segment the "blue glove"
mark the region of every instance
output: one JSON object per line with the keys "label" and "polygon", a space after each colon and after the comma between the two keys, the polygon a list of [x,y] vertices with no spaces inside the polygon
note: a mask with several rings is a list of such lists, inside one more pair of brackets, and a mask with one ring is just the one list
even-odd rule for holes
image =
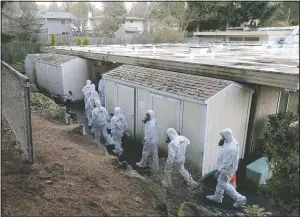
{"label": "blue glove", "polygon": [[143,139],[142,144],[144,147],[145,142]]}
{"label": "blue glove", "polygon": [[220,174],[217,172],[216,172],[214,176],[215,176],[215,177],[217,180]]}

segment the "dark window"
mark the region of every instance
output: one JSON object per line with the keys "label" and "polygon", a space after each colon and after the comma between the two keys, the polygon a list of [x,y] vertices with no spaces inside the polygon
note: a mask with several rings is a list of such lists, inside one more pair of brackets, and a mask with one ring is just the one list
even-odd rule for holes
{"label": "dark window", "polygon": [[63,36],[65,33],[66,32],[62,32]]}
{"label": "dark window", "polygon": [[133,23],[133,20],[130,20],[130,23]]}
{"label": "dark window", "polygon": [[65,25],[65,20],[61,20],[61,24],[64,25]]}

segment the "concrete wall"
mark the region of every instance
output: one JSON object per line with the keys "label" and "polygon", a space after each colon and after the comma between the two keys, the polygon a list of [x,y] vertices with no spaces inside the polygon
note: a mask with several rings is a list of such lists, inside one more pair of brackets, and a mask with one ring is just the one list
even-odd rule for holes
{"label": "concrete wall", "polygon": [[248,129],[247,148],[247,155],[261,150],[263,142],[262,139],[264,130],[265,130],[267,119],[268,114],[276,114],[279,108],[279,102],[280,92],[283,89],[260,85],[248,85],[255,90],[252,101],[250,117]]}
{"label": "concrete wall", "polygon": [[[118,67],[123,64],[109,62],[101,61],[93,61],[92,66],[92,79],[95,76],[99,75],[97,74],[102,74],[111,70]],[[91,64],[90,62],[89,64]]]}
{"label": "concrete wall", "polygon": [[287,107],[287,111],[293,112],[295,114],[299,115],[299,90],[298,90],[294,93],[290,93],[290,94]]}
{"label": "concrete wall", "polygon": [[64,88],[64,94],[68,94],[71,90],[74,96],[73,101],[83,100],[83,96],[82,89],[85,85],[88,78],[88,71],[87,60],[81,58],[77,58],[63,64],[62,67],[63,78]]}
{"label": "concrete wall", "polygon": [[236,86],[231,85],[226,88],[209,99],[207,103],[207,110],[206,127],[203,162],[202,175],[204,175],[216,169],[216,163],[220,150],[218,143],[220,139],[220,133],[223,129],[228,128],[232,130],[235,137],[239,144],[239,148],[240,158],[243,158],[246,144],[247,131],[249,112],[250,107],[251,103],[252,94],[250,90],[241,88]]}

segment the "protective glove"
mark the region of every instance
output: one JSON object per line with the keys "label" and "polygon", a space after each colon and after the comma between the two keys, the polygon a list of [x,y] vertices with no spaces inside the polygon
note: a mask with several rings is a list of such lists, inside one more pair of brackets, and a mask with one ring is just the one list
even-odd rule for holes
{"label": "protective glove", "polygon": [[220,174],[220,170],[219,170],[215,173],[215,177],[217,180]]}
{"label": "protective glove", "polygon": [[143,139],[142,142],[143,147],[146,141],[146,139]]}

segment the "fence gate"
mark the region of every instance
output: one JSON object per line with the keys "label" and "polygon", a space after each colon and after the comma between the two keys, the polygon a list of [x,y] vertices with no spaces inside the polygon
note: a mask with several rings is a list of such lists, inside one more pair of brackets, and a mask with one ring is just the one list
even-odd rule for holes
{"label": "fence gate", "polygon": [[29,80],[26,76],[24,76],[15,70],[6,63],[2,61],[1,63],[2,75],[1,83],[2,87],[1,98],[2,96],[2,115],[7,121],[10,127],[15,135],[24,156],[29,162],[33,163],[33,152],[32,135],[31,122],[30,99],[30,93],[29,89],[30,85]]}

